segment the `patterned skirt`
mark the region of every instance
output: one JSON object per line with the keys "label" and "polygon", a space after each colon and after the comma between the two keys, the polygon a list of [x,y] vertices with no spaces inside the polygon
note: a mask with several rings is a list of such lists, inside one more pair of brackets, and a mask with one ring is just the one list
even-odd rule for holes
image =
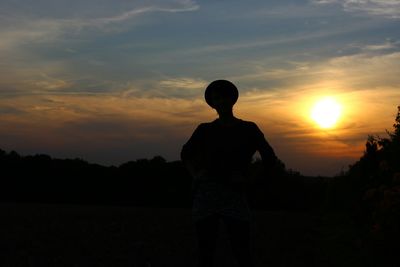
{"label": "patterned skirt", "polygon": [[245,192],[243,189],[230,183],[226,183],[211,181],[201,181],[193,184],[193,196],[192,217],[194,221],[197,221],[211,215],[217,214],[232,217],[236,219],[249,221],[251,218],[251,213],[248,204]]}

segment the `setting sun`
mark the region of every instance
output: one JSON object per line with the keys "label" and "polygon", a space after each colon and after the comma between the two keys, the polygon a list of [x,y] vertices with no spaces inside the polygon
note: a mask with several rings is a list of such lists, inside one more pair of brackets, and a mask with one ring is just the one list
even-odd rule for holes
{"label": "setting sun", "polygon": [[334,98],[328,97],[322,99],[315,103],[315,104],[312,109],[311,114],[311,118],[317,123],[319,127],[324,128],[324,129],[331,128],[335,125],[339,118],[341,113],[341,106]]}

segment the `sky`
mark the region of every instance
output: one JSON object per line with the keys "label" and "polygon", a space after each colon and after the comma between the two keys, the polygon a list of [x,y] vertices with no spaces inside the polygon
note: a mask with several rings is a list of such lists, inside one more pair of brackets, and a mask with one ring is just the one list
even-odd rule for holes
{"label": "sky", "polygon": [[[154,0],[1,0],[0,6],[0,148],[7,151],[14,150],[23,155],[48,154],[57,158],[81,158],[93,163],[117,166],[128,161],[160,155],[169,161],[178,160],[181,149],[199,123],[215,120],[217,114],[204,102],[204,89],[214,79],[228,79],[238,86],[240,97],[234,108],[236,117],[255,122],[286,167],[308,175],[336,175],[362,156],[368,134],[386,136],[386,130],[391,130],[400,100],[400,1],[392,0],[268,0],[230,1]],[[311,118],[311,109],[318,100],[327,96],[334,98],[341,106],[341,114],[334,127],[327,129],[319,127]]]}

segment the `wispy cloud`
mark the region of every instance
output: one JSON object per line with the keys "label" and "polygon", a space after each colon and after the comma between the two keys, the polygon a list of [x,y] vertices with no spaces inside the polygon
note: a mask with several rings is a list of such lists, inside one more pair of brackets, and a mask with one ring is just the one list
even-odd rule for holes
{"label": "wispy cloud", "polygon": [[[314,62],[292,62],[284,68],[259,65],[257,68],[252,68],[249,72],[238,75],[234,78],[246,84],[250,82],[256,86],[252,89],[277,91],[294,87],[298,88],[304,86],[308,88],[317,87],[328,88],[345,91],[350,90],[356,90],[374,87],[390,87],[394,88],[400,86],[400,77],[399,73],[400,65],[400,54],[395,43],[380,43],[372,45],[359,45],[358,53],[349,55],[332,57]],[[294,90],[294,94],[299,93]]]}
{"label": "wispy cloud", "polygon": [[351,33],[355,33],[376,26],[376,23],[372,22],[370,23],[364,22],[362,23],[354,23],[351,25],[336,27],[334,26],[328,30],[324,27],[318,30],[308,31],[286,35],[263,38],[258,36],[250,40],[238,40],[234,42],[223,42],[195,47],[188,48],[177,52],[181,55],[192,55],[216,53],[242,51],[266,47],[264,48],[271,47],[276,48],[280,46],[302,44],[312,42],[316,42],[320,39],[329,38],[337,36],[338,38],[342,35],[345,35]]}
{"label": "wispy cloud", "polygon": [[42,88],[46,90],[50,90],[61,89],[66,88],[71,86],[71,82],[70,84],[68,81],[56,78],[51,77],[44,73],[42,73],[41,76],[42,79],[38,81],[34,82],[34,83],[37,87]]}
{"label": "wispy cloud", "polygon": [[131,10],[114,16],[101,18],[97,18],[88,20],[82,20],[81,23],[82,25],[95,26],[103,26],[104,24],[120,22],[128,20],[138,15],[146,13],[157,12],[168,12],[172,13],[181,12],[186,12],[195,11],[199,9],[199,5],[192,1],[181,1],[177,3],[180,5],[175,7],[152,6],[148,6]]}
{"label": "wispy cloud", "polygon": [[192,100],[200,97],[204,93],[204,89],[208,82],[200,78],[182,77],[174,77],[176,78],[162,76],[158,80],[154,79],[153,81],[133,81],[125,83],[114,83],[112,86],[114,91],[120,92],[120,96],[127,98],[134,98],[138,97],[143,98],[168,98],[185,99]]}
{"label": "wispy cloud", "polygon": [[353,12],[363,14],[367,14],[376,16],[380,16],[392,19],[400,19],[400,1],[396,0],[311,0],[312,3],[319,4],[338,4],[342,5],[343,9],[348,12]]}
{"label": "wispy cloud", "polygon": [[184,78],[171,78],[173,79],[168,79],[160,81],[157,87],[158,89],[168,96],[184,98],[189,97],[193,98],[194,97],[198,97],[204,93],[204,89],[208,82],[202,79]]}
{"label": "wispy cloud", "polygon": [[395,42],[387,41],[383,43],[382,43],[367,45],[361,48],[366,51],[379,51],[393,49],[398,49],[399,47],[399,42]]}
{"label": "wispy cloud", "polygon": [[337,3],[340,1],[338,0],[311,0],[312,3],[319,4],[328,4]]}
{"label": "wispy cloud", "polygon": [[171,1],[164,3],[164,5],[150,3],[142,7],[138,7],[121,13],[110,16],[99,17],[95,18],[90,18],[86,19],[84,18],[60,21],[62,25],[69,27],[77,28],[88,27],[104,27],[108,24],[118,23],[126,21],[134,18],[140,15],[148,13],[161,12],[173,13],[182,12],[188,12],[195,11],[199,9],[199,5],[193,1],[187,0],[188,1]]}
{"label": "wispy cloud", "polygon": [[204,88],[207,83],[206,81],[201,79],[183,78],[174,78],[176,79],[171,79],[160,81],[160,85],[161,87],[170,88],[177,88],[187,90],[193,90],[204,89]]}
{"label": "wispy cloud", "polygon": [[364,12],[373,15],[381,16],[394,19],[400,19],[400,2],[397,0],[367,0],[369,1],[361,0],[348,0],[343,2],[343,6],[346,11],[353,12]]}
{"label": "wispy cloud", "polygon": [[[126,24],[116,29],[113,25],[127,22],[147,13],[162,12],[171,13],[195,11],[199,9],[199,5],[195,2],[190,0],[177,0],[173,1],[148,1],[142,4],[131,7],[128,11],[120,10],[116,11],[109,7],[105,6],[103,12],[97,12],[95,7],[91,15],[88,3],[82,4],[82,8],[86,8],[86,12],[82,16],[77,16],[73,13],[69,14],[66,10],[59,19],[50,13],[38,15],[34,13],[28,13],[13,9],[7,11],[7,3],[3,4],[5,11],[0,17],[0,21],[3,26],[0,26],[0,32],[2,36],[0,43],[0,49],[13,48],[18,45],[28,42],[44,42],[53,41],[68,35],[67,37],[76,36],[88,29],[106,32],[111,30],[116,31],[127,28]],[[97,1],[93,4],[97,5]]]}

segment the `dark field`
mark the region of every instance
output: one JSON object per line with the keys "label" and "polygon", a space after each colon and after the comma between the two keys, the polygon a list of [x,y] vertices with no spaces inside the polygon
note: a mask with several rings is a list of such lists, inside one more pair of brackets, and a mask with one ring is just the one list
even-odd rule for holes
{"label": "dark field", "polygon": [[[196,266],[196,243],[189,209],[98,206],[89,206],[48,204],[0,203],[1,214],[0,243],[1,255],[0,266],[140,266],[139,262],[144,259],[148,260],[152,266]],[[302,212],[268,211],[254,211],[253,236],[254,258],[258,266],[358,266],[350,244],[345,242],[352,239],[346,231],[348,227],[343,217],[332,223],[327,223],[327,219],[332,222],[333,218]],[[223,227],[218,240],[216,266],[236,266]]]}

